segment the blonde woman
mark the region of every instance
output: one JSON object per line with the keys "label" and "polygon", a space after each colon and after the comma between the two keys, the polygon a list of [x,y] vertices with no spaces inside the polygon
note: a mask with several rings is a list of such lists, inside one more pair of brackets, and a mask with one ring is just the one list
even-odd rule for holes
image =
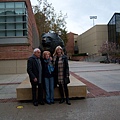
{"label": "blonde woman", "polygon": [[54,77],[55,83],[56,81],[59,86],[59,90],[61,97],[61,99],[59,103],[61,104],[61,103],[65,102],[64,96],[64,92],[66,97],[66,102],[68,105],[72,105],[71,104],[69,100],[69,93],[67,84],[70,83],[69,76],[69,68],[67,56],[65,55],[64,54],[63,50],[61,46],[57,46],[53,55],[53,60],[55,69],[54,72]]}
{"label": "blonde woman", "polygon": [[54,104],[54,82],[53,73],[54,69],[50,58],[50,52],[48,51],[44,51],[43,54],[43,77],[45,81],[45,85],[46,97],[46,103],[50,105],[50,104]]}

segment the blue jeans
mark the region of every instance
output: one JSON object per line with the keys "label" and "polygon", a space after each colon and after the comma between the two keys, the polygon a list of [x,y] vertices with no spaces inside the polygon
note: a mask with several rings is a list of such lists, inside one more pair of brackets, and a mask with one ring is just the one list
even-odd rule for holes
{"label": "blue jeans", "polygon": [[46,102],[49,103],[54,102],[54,78],[52,77],[50,78],[45,78],[45,83],[46,97]]}

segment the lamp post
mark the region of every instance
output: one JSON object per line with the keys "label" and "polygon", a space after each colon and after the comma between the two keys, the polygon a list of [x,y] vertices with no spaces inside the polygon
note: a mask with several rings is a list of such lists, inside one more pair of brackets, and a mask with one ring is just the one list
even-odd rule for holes
{"label": "lamp post", "polygon": [[90,19],[93,19],[93,27],[94,25],[94,19],[97,19],[97,16],[90,16]]}

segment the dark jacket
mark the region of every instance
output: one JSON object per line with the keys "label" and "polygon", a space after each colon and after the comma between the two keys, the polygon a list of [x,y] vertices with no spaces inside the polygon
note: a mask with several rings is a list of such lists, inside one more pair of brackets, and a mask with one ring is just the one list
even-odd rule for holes
{"label": "dark jacket", "polygon": [[[36,57],[34,55],[30,57],[27,62],[27,72],[29,75],[30,80],[31,84],[36,84],[37,83],[38,85],[38,82],[34,82],[34,80],[36,77],[38,81],[39,79],[39,69],[38,64],[36,60]],[[41,81],[42,83],[42,79],[41,77]],[[42,72],[42,71],[41,70],[41,72]]]}
{"label": "dark jacket", "polygon": [[48,69],[48,65],[53,63],[51,61],[50,59],[48,60],[43,59],[42,66],[43,75],[42,73],[43,77],[44,78],[48,78],[53,77],[53,71],[50,73]]}
{"label": "dark jacket", "polygon": [[[70,83],[69,74],[69,69],[68,60],[66,55],[64,55],[62,56],[63,66],[63,77],[64,79],[63,80],[65,84],[66,84]],[[58,83],[58,69],[57,71],[58,67],[59,66],[56,66],[55,62],[57,61],[54,61],[55,68],[54,72],[54,76],[56,84]]]}

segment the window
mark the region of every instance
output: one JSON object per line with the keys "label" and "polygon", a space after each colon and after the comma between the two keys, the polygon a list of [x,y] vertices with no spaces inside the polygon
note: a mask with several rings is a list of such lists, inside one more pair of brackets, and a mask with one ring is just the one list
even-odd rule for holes
{"label": "window", "polygon": [[6,22],[5,21],[5,17],[3,15],[0,19],[0,23]]}
{"label": "window", "polygon": [[8,23],[7,25],[6,23],[6,28],[7,30],[11,30],[15,29],[15,24],[13,23]]}
{"label": "window", "polygon": [[23,31],[21,30],[22,31],[18,30],[20,31],[16,31],[16,36],[23,36]]}
{"label": "window", "polygon": [[6,22],[11,23],[9,22],[14,22],[14,16],[6,16]]}
{"label": "window", "polygon": [[15,2],[15,8],[26,8],[25,4],[22,2]]}
{"label": "window", "polygon": [[5,32],[3,31],[1,31],[0,34],[0,36],[5,36]]}
{"label": "window", "polygon": [[6,3],[6,8],[14,8],[14,2],[6,2],[5,5]]}
{"label": "window", "polygon": [[0,3],[0,8],[4,8],[3,9],[5,8],[5,3],[3,2]]}
{"label": "window", "polygon": [[28,27],[27,21],[28,17],[27,19],[27,11],[25,2],[0,2],[0,37],[19,36],[27,36],[27,25]]}
{"label": "window", "polygon": [[13,30],[5,32],[7,33],[7,36],[15,36],[15,31],[11,31]]}
{"label": "window", "polygon": [[23,29],[23,23],[17,23],[16,25],[16,29],[19,29],[17,30],[22,29]]}
{"label": "window", "polygon": [[0,9],[0,15],[5,15],[5,13],[4,9]]}
{"label": "window", "polygon": [[5,24],[4,23],[0,25],[0,29],[5,29]]}
{"label": "window", "polygon": [[23,21],[23,17],[21,16],[16,16],[16,22],[22,22]]}

